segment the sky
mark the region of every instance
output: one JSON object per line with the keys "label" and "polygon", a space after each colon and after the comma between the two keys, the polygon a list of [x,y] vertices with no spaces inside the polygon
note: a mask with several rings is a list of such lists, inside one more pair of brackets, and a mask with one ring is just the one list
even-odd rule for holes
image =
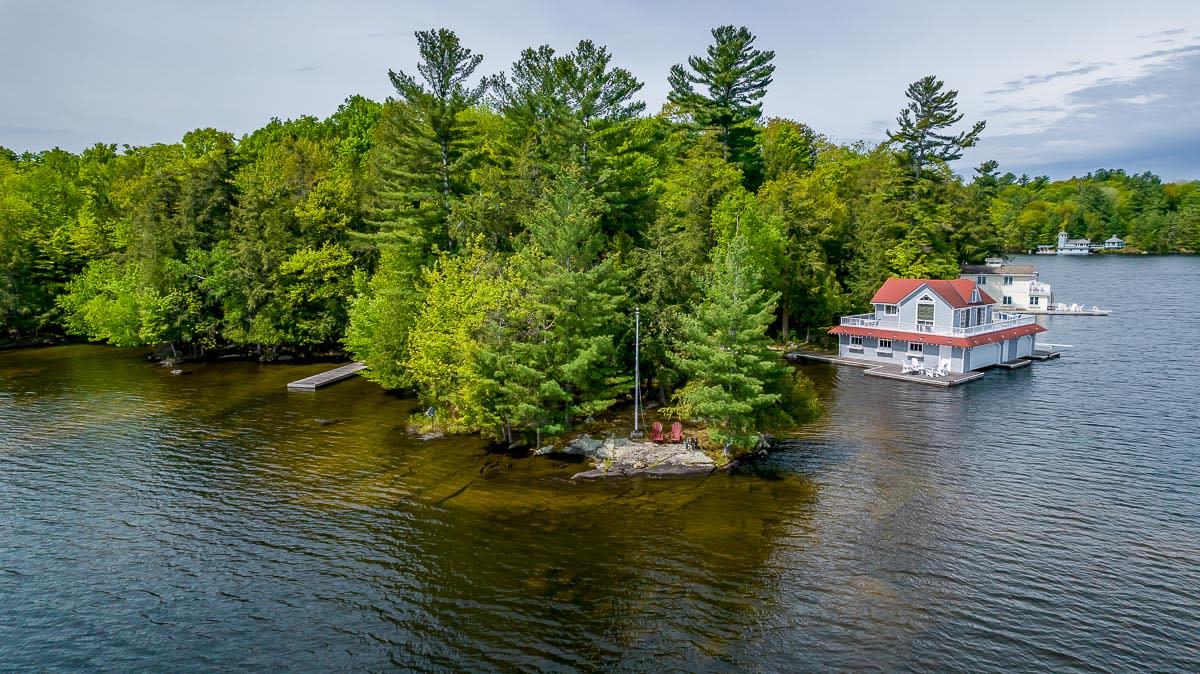
{"label": "sky", "polygon": [[982,139],[954,168],[965,175],[986,158],[1000,162],[1000,171],[1061,179],[1103,168],[1153,172],[1167,181],[1200,179],[1200,0],[983,2],[916,0],[900,2],[645,0],[382,1],[238,0],[0,0],[0,145],[21,152],[60,147],[75,153],[97,142],[137,145],[178,142],[187,131],[208,126],[243,135],[277,117],[328,116],[351,94],[382,100],[393,94],[387,71],[416,72],[417,53],[413,31],[444,27],[456,32],[464,46],[485,57],[477,75],[509,70],[523,48],[546,44],[567,53],[583,38],[607,47],[614,61],[646,84],[639,94],[653,113],[666,101],[668,68],[706,50],[713,26],[744,25],[757,37],[756,48],[775,51],[775,76],[764,102],[764,116],[799,120],[837,142],[881,142],[906,102],[904,91],[909,83],[932,74],[957,92],[963,127],[980,119],[988,121]]}

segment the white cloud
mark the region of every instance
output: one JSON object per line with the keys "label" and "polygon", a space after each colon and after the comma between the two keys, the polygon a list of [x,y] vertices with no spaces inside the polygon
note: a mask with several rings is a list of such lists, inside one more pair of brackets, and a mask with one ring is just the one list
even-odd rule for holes
{"label": "white cloud", "polygon": [[1116,99],[1120,102],[1135,105],[1145,105],[1166,99],[1168,95],[1159,93],[1161,94],[1143,94],[1131,97]]}

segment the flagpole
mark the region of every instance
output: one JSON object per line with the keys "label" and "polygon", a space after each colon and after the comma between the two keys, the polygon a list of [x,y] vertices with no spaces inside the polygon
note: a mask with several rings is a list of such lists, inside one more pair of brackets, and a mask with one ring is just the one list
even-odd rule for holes
{"label": "flagpole", "polygon": [[639,429],[640,403],[640,307],[635,307],[635,383],[634,400],[635,406],[633,431],[630,435],[631,438],[641,438],[643,434]]}

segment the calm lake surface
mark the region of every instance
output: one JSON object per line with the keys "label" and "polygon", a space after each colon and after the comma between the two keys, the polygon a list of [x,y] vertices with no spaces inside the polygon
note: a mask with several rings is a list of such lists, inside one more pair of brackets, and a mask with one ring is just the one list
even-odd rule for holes
{"label": "calm lake surface", "polygon": [[568,483],[580,463],[492,454],[476,439],[416,440],[403,431],[415,404],[357,379],[312,394],[288,393],[284,385],[323,365],[199,364],[177,377],[132,352],[86,345],[0,353],[0,671],[414,670],[419,671],[1014,671],[1197,671],[1200,667],[1200,366],[1197,354],[1200,259],[1176,257],[1032,258],[1060,301],[1114,309],[1110,317],[1047,317],[1043,342],[1071,345],[1061,358],[949,390],[864,377],[859,369],[809,365],[828,413],[772,458],[742,473],[694,479]]}

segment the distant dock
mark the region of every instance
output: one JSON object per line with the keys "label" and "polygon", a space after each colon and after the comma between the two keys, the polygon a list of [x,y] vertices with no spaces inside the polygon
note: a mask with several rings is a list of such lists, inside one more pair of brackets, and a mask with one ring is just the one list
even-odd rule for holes
{"label": "distant dock", "polygon": [[1025,314],[1034,315],[1071,316],[1107,316],[1111,314],[1111,310],[1101,309],[1085,309],[1083,310],[1058,310],[1030,311],[1020,312]]}
{"label": "distant dock", "polygon": [[363,362],[355,362],[287,384],[287,390],[292,391],[314,391],[318,388],[344,380],[354,375],[368,366]]}

